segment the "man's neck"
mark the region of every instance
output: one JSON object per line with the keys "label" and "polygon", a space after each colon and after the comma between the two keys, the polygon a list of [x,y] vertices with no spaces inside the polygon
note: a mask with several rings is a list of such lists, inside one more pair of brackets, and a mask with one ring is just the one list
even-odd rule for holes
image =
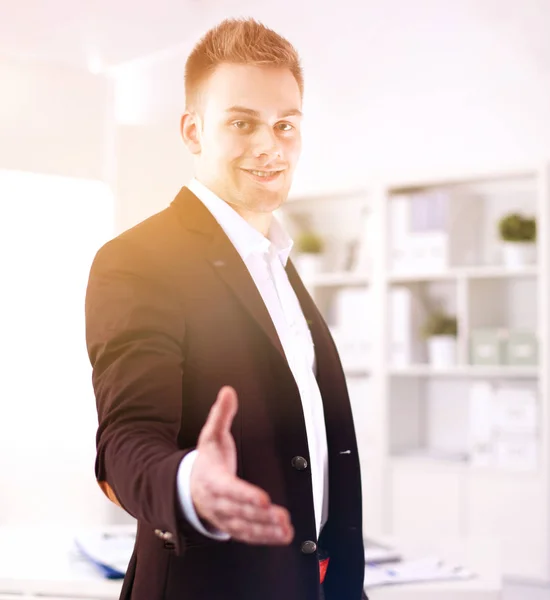
{"label": "man's neck", "polygon": [[215,194],[232,208],[248,223],[255,229],[261,233],[264,237],[268,237],[269,230],[273,217],[272,213],[260,213],[248,210],[225,200],[221,194],[214,189],[215,186],[211,186],[201,180],[200,176],[195,175],[195,178],[203,185]]}
{"label": "man's neck", "polygon": [[272,219],[272,213],[259,213],[247,210],[235,205],[230,204],[231,207],[248,223],[265,237],[267,238]]}

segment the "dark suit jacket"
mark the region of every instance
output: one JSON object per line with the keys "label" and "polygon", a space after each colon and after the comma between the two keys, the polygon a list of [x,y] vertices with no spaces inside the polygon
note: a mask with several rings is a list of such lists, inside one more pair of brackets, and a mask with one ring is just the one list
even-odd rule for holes
{"label": "dark suit jacket", "polygon": [[[310,325],[316,351],[317,377],[323,400],[329,451],[329,518],[319,541],[316,537],[310,469],[298,470],[292,464],[297,455],[310,460],[300,394],[266,307],[239,255],[209,211],[184,187],[168,208],[120,235],[98,251],[91,269],[86,298],[86,334],[98,412],[96,476],[104,492],[138,520],[137,541],[123,587],[122,598],[136,600],[319,600],[319,565],[317,552],[305,554],[302,544],[311,540],[327,550],[331,559],[324,587],[327,600],[361,600],[364,569],[360,467],[353,421],[343,372],[330,332],[289,260],[287,273]],[[216,396],[223,385],[234,386],[240,405],[232,427],[238,455],[238,476],[266,490],[273,502],[288,508],[295,531],[294,541],[286,547],[253,546],[234,541],[218,542],[200,535],[182,515],[176,491],[176,475],[181,459],[193,449]]]}

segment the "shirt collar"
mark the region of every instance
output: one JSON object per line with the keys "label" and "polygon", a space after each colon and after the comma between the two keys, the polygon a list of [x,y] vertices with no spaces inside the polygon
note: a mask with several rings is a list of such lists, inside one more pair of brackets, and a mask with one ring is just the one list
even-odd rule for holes
{"label": "shirt collar", "polygon": [[206,207],[222,228],[239,253],[243,260],[252,254],[275,252],[285,267],[293,245],[293,241],[285,229],[274,215],[266,238],[236,212],[230,205],[221,199],[217,195],[194,177],[189,183],[187,187]]}

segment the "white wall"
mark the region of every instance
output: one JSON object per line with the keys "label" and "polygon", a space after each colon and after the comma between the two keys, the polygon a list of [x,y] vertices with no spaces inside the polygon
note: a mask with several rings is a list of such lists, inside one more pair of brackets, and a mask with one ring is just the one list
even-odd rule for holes
{"label": "white wall", "polygon": [[[83,307],[86,272],[64,263],[72,258],[78,266],[83,251],[90,252],[95,240],[103,239],[110,224],[107,220],[94,228],[92,203],[105,205],[107,192],[100,182],[88,186],[81,179],[113,180],[114,139],[112,83],[105,77],[99,77],[80,70],[25,61],[0,61],[0,223],[4,282],[2,319],[4,336],[0,401],[0,523],[91,523],[104,521],[109,516],[109,505],[96,484],[94,474],[95,443],[94,402],[84,344]],[[64,176],[72,179],[32,176],[18,178],[12,171]],[[18,284],[22,272],[26,275]]]}
{"label": "white wall", "polygon": [[0,168],[66,175],[76,177],[107,179],[112,165],[112,134],[113,110],[112,85],[108,78],[93,75],[82,70],[27,61],[1,60],[0,65]]}
{"label": "white wall", "polygon": [[104,521],[108,515],[108,502],[100,490],[94,477],[96,414],[90,367],[85,345],[84,298],[89,268],[97,248],[112,236],[114,200],[108,186],[100,182],[17,171],[0,171],[1,218],[0,223],[0,269],[3,278],[0,323],[2,338],[0,352],[0,523],[20,524],[37,523],[80,524]]}
{"label": "white wall", "polygon": [[168,123],[133,125],[120,125],[117,129],[117,166],[116,189],[117,204],[116,231],[122,231],[166,207],[192,175],[191,161],[179,133],[179,123],[175,120]]}

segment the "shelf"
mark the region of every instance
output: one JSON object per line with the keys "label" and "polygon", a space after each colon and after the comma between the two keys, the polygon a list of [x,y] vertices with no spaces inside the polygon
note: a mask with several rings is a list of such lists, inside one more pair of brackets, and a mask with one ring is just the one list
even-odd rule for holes
{"label": "shelf", "polygon": [[511,184],[515,181],[535,180],[538,174],[537,169],[528,165],[518,168],[506,169],[492,168],[475,172],[471,171],[465,172],[458,170],[452,173],[431,173],[424,175],[420,175],[393,177],[388,184],[388,192],[394,194],[407,192],[412,190],[442,188],[440,187],[476,186],[498,182]]}
{"label": "shelf", "polygon": [[428,273],[423,273],[419,272],[407,274],[390,274],[388,278],[390,283],[425,282],[430,281],[441,281],[457,279],[497,279],[535,277],[539,274],[539,268],[535,265],[514,269],[499,265],[493,265],[491,266],[467,267],[459,267],[451,268],[444,272]]}
{"label": "shelf", "polygon": [[372,192],[367,189],[354,187],[346,189],[341,188],[330,190],[325,187],[321,190],[299,190],[296,192],[294,185],[292,192],[283,206],[279,210],[285,211],[287,209],[300,208],[304,208],[310,205],[310,209],[318,210],[321,203],[325,204],[330,203],[338,205],[346,201],[358,201],[359,203],[367,205]]}
{"label": "shelf", "polygon": [[367,377],[371,375],[371,370],[370,368],[355,366],[346,366],[344,363],[343,370],[346,377],[353,377],[351,378],[360,377]]}
{"label": "shelf", "polygon": [[477,377],[496,378],[537,378],[539,370],[537,366],[480,366],[470,365],[442,368],[436,368],[429,365],[413,365],[408,367],[390,367],[389,374],[396,377],[456,377],[473,378]]}
{"label": "shelf", "polygon": [[394,455],[390,456],[391,464],[394,468],[418,470],[422,471],[423,473],[430,472],[438,473],[443,472],[447,473],[451,472],[467,474],[472,477],[497,477],[501,479],[508,479],[512,482],[517,482],[517,477],[526,478],[537,478],[540,474],[539,469],[529,470],[525,470],[492,466],[473,466],[469,460],[462,460],[458,458],[447,458],[422,454],[410,453],[412,454]]}
{"label": "shelf", "polygon": [[468,461],[457,458],[448,458],[432,456],[426,454],[422,454],[410,453],[412,454],[395,455],[391,456],[392,466],[401,468],[404,467],[419,468],[423,470],[434,468],[438,470],[444,468],[446,472],[449,468],[461,471],[465,471],[470,468]]}
{"label": "shelf", "polygon": [[326,273],[321,273],[310,279],[304,279],[304,284],[308,287],[335,287],[358,286],[366,286],[369,282],[369,277],[362,273],[348,272],[328,272]]}

